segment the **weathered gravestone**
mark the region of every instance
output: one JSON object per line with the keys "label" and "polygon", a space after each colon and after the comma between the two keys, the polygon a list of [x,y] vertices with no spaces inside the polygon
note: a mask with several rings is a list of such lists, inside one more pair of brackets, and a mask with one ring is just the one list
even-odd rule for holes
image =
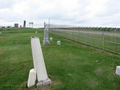
{"label": "weathered gravestone", "polygon": [[50,41],[48,39],[49,35],[48,37],[49,32],[48,28],[45,22],[44,25],[44,36],[43,45],[49,45],[50,43]]}
{"label": "weathered gravestone", "polygon": [[54,38],[50,37],[50,41],[53,41],[53,39]]}
{"label": "weathered gravestone", "polygon": [[18,23],[15,23],[14,26],[14,30],[18,30]]}
{"label": "weathered gravestone", "polygon": [[37,82],[38,80],[37,87],[41,87],[51,84],[51,80],[48,78],[46,69],[43,56],[41,46],[40,41],[38,37],[31,37],[31,41],[32,53],[33,58],[34,68],[36,72],[37,76]]}
{"label": "weathered gravestone", "polygon": [[26,21],[24,20],[23,28],[26,28]]}
{"label": "weathered gravestone", "polygon": [[27,83],[27,87],[31,87],[35,85],[36,77],[36,73],[35,69],[31,69],[29,72],[28,82]]}
{"label": "weathered gravestone", "polygon": [[115,70],[116,75],[119,75],[120,77],[120,66],[116,66],[116,72]]}
{"label": "weathered gravestone", "polygon": [[57,41],[57,45],[61,45],[61,41]]}

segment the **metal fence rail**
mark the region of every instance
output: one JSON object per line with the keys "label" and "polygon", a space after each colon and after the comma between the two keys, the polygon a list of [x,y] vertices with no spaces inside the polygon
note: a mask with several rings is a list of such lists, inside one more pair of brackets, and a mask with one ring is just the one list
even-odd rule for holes
{"label": "metal fence rail", "polygon": [[99,48],[102,48],[100,49],[105,50],[119,54],[120,54],[120,28],[114,28],[98,27],[82,27],[74,26],[76,27],[68,26],[63,25],[65,26],[53,25],[49,25],[49,33],[57,35],[71,40],[85,44]]}

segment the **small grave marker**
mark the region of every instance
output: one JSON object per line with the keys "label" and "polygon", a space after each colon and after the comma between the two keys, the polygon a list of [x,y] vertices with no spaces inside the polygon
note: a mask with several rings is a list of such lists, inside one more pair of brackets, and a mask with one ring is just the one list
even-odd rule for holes
{"label": "small grave marker", "polygon": [[61,45],[61,41],[57,41],[57,45]]}
{"label": "small grave marker", "polygon": [[50,37],[50,41],[53,41],[53,39],[54,38]]}
{"label": "small grave marker", "polygon": [[116,75],[119,75],[120,77],[120,66],[116,66],[116,72],[115,70]]}
{"label": "small grave marker", "polygon": [[30,87],[34,86],[35,85],[36,77],[36,73],[35,69],[31,69],[29,72],[29,74],[27,86]]}

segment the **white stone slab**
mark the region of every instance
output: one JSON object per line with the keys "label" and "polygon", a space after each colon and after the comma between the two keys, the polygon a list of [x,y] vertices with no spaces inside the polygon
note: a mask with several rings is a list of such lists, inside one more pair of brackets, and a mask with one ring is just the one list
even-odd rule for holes
{"label": "white stone slab", "polygon": [[0,32],[1,35],[3,33],[1,32]]}
{"label": "white stone slab", "polygon": [[61,45],[61,41],[57,41],[57,45]]}
{"label": "white stone slab", "polygon": [[29,72],[28,83],[27,84],[28,88],[34,86],[35,85],[36,77],[36,73],[35,69],[31,69]]}
{"label": "white stone slab", "polygon": [[34,32],[37,33],[37,31]]}
{"label": "white stone slab", "polygon": [[42,86],[44,86],[44,82],[46,82],[46,80],[50,80],[46,83],[49,84],[51,84],[51,80],[48,78],[45,65],[43,56],[41,46],[40,41],[38,37],[31,37],[31,41],[32,53],[33,57],[34,67],[37,73],[37,81],[38,79],[37,87]]}
{"label": "white stone slab", "polygon": [[116,66],[116,72],[115,70],[116,75],[120,75],[120,66]]}
{"label": "white stone slab", "polygon": [[53,41],[53,39],[54,38],[50,37],[50,41]]}

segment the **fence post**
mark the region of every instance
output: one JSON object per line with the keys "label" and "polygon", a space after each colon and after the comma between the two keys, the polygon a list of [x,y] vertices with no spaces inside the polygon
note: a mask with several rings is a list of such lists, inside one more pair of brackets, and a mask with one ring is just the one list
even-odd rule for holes
{"label": "fence post", "polygon": [[102,37],[102,44],[103,54],[104,52],[104,30],[103,28]]}

